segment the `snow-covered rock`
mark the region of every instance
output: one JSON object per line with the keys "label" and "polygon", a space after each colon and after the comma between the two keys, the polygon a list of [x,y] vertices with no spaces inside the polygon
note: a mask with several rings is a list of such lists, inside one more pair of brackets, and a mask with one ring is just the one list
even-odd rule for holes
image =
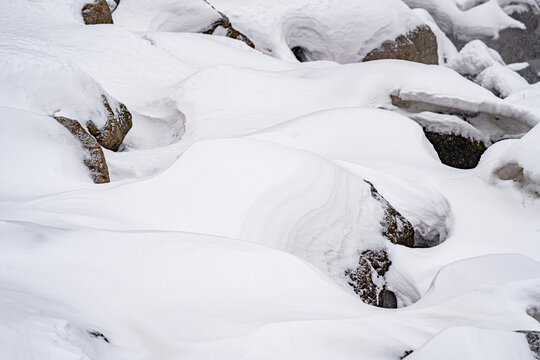
{"label": "snow-covered rock", "polygon": [[[297,54],[302,53],[306,60],[332,60],[341,63],[361,62],[368,53],[379,47],[386,41],[393,41],[401,35],[406,35],[424,23],[400,1],[396,0],[375,1],[371,0],[341,0],[337,1],[327,0],[307,1],[309,0],[292,1],[282,0],[269,2],[264,0],[239,0],[235,1],[215,0],[211,3],[219,10],[226,14],[240,31],[246,34],[254,43],[256,48],[281,59],[294,60],[293,48]],[[436,49],[423,49],[431,53]]]}

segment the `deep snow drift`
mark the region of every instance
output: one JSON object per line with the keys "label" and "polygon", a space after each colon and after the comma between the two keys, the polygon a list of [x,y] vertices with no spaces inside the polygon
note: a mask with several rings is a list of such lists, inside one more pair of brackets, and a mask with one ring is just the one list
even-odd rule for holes
{"label": "deep snow drift", "polygon": [[[201,0],[107,1],[114,24],[85,25],[80,11],[88,1],[0,0],[0,358],[9,360],[324,359],[447,359],[532,360],[539,357],[540,299],[540,89],[517,74],[521,64],[505,64],[499,54],[478,39],[523,24],[510,17],[510,6],[533,7],[537,2],[392,0],[288,1]],[[390,59],[360,63],[366,53],[427,23],[435,35],[440,66]],[[91,125],[116,128],[111,119],[129,111],[133,125],[118,148],[101,148],[91,135]],[[255,49],[227,33],[200,34],[224,19],[254,42]],[[290,49],[304,46],[328,61],[298,62]],[[475,164],[466,169],[444,162],[448,153],[459,159],[479,149]],[[90,163],[100,160],[111,182],[97,185]],[[102,157],[96,160],[87,140],[91,138]],[[468,42],[459,49],[451,42],[457,38]],[[68,120],[81,126],[70,130]]]}

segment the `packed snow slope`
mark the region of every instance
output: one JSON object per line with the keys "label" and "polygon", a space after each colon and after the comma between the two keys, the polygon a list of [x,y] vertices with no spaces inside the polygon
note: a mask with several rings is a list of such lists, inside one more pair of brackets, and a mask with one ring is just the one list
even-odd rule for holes
{"label": "packed snow slope", "polygon": [[[458,52],[441,30],[469,39],[519,24],[503,14],[474,23],[475,13],[503,11],[497,1],[310,1],[145,1],[135,0],[108,1],[115,24],[84,25],[81,10],[90,0],[0,0],[0,358],[10,360],[171,360],[175,359],[324,360],[538,359],[540,322],[540,98],[538,85],[528,85],[488,47],[473,41]],[[93,184],[84,142],[53,116],[106,126],[110,120],[102,99],[114,107],[126,104],[134,123],[118,151],[103,149],[111,183]],[[444,48],[439,53],[443,65],[426,65],[394,59],[358,63],[368,51],[425,23],[429,23]],[[443,164],[440,146],[428,133],[442,137],[447,150],[481,141],[485,145],[477,166],[465,170]],[[198,33],[222,14],[255,42],[255,49],[235,39]],[[297,40],[327,50],[330,61],[298,62],[291,51]],[[414,229],[414,245],[391,240],[407,232]],[[364,301],[367,291],[374,291],[377,307]],[[448,19],[446,30],[439,19]]]}

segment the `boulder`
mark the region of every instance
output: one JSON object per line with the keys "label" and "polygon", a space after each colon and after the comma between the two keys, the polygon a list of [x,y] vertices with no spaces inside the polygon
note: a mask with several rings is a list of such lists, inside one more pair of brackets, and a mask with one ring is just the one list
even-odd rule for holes
{"label": "boulder", "polygon": [[81,11],[83,19],[85,24],[89,25],[100,24],[112,24],[113,20],[111,10],[108,5],[106,0],[95,0],[92,2],[88,3],[83,6]]}
{"label": "boulder", "polygon": [[433,146],[443,164],[456,168],[463,169],[471,169],[476,167],[482,155],[487,148],[484,143],[471,138],[465,137],[461,135],[440,133],[424,130],[424,132],[427,138]]}
{"label": "boulder", "polygon": [[101,146],[113,151],[117,151],[122,143],[123,140],[132,126],[132,116],[124,104],[120,103],[119,102],[117,107],[113,109],[108,101],[106,96],[102,95],[103,104],[107,113],[107,120],[104,126],[100,128],[97,127],[94,122],[90,120],[86,124],[89,131],[97,140]]}
{"label": "boulder", "polygon": [[110,182],[108,168],[104,154],[100,146],[97,142],[95,138],[88,134],[78,121],[64,117],[58,116],[52,116],[78,139],[84,149],[85,155],[83,161],[85,165],[90,171],[93,181],[97,184]]}
{"label": "boulder", "polygon": [[406,34],[398,36],[394,41],[386,41],[378,48],[373,50],[366,55],[363,61],[369,61],[383,59],[397,59],[417,62],[427,64],[438,64],[438,49],[437,38],[428,25],[422,25]]}

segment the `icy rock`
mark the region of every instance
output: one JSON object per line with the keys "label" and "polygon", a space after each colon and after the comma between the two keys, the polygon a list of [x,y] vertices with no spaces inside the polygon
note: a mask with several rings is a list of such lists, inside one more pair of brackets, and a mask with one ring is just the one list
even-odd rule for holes
{"label": "icy rock", "polygon": [[94,183],[106,183],[110,182],[108,167],[102,150],[95,138],[88,134],[78,121],[59,116],[54,116],[55,119],[74,135],[76,139],[80,142],[84,150],[85,155],[83,161],[85,165],[90,171]]}
{"label": "icy rock", "polygon": [[497,53],[494,54],[482,40],[473,40],[465,45],[453,59],[449,62],[448,66],[462,75],[467,76],[467,75],[472,76],[478,75],[482,71],[496,63],[503,63]]}
{"label": "icy rock", "polygon": [[107,120],[104,126],[100,128],[90,120],[86,124],[87,127],[90,133],[96,138],[100,145],[110,150],[117,151],[122,143],[123,140],[132,126],[132,116],[124,104],[120,103],[113,109],[108,101],[106,96],[102,94],[103,104],[108,115]]}
{"label": "icy rock", "polygon": [[386,41],[378,48],[368,53],[362,61],[367,61],[383,59],[397,59],[411,61],[428,64],[438,64],[438,49],[437,38],[428,25],[422,25],[404,35],[400,35],[393,41]]}
{"label": "icy rock", "polygon": [[112,24],[113,20],[110,8],[106,0],[95,0],[91,2],[84,5],[81,12],[85,24],[89,25],[100,24]]}

